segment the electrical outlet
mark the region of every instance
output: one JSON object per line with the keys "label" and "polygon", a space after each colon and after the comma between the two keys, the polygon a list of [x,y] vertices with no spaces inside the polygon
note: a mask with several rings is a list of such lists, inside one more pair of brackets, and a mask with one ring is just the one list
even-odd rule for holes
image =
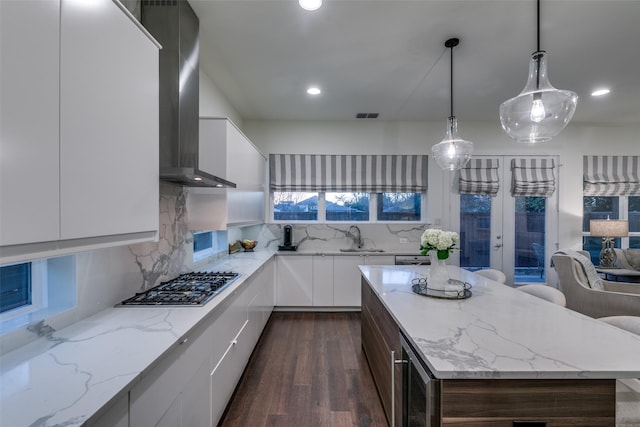
{"label": "electrical outlet", "polygon": [[406,238],[400,238],[400,244],[406,244],[408,243],[408,239]]}

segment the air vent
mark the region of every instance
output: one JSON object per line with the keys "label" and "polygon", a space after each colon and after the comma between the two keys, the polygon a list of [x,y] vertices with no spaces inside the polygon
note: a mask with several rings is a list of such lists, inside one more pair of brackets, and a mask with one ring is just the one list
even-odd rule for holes
{"label": "air vent", "polygon": [[357,119],[377,119],[379,115],[379,113],[357,113],[356,116]]}

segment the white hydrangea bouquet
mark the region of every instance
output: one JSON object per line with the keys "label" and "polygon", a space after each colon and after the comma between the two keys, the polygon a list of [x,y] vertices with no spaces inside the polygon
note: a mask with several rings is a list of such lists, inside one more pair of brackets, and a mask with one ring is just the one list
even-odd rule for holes
{"label": "white hydrangea bouquet", "polygon": [[421,247],[420,245],[421,255],[425,255],[430,251],[437,251],[437,258],[441,260],[446,260],[451,252],[456,249],[455,246],[459,238],[458,233],[449,231],[445,231],[438,229],[432,229],[430,228],[425,230],[421,237]]}

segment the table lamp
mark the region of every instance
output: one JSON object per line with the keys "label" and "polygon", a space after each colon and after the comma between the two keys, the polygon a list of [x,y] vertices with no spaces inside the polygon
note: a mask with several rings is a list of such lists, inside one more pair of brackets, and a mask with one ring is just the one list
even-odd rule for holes
{"label": "table lamp", "polygon": [[617,257],[614,250],[614,238],[623,237],[628,237],[628,221],[624,220],[615,220],[608,219],[604,220],[590,220],[590,235],[596,237],[603,237],[602,249],[599,255],[600,267],[607,268],[615,268]]}

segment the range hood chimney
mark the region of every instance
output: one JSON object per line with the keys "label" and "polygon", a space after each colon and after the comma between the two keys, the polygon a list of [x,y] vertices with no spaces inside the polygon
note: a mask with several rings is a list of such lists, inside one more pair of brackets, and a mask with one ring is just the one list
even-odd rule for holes
{"label": "range hood chimney", "polygon": [[160,158],[160,180],[190,187],[236,187],[235,184],[199,168],[199,20],[186,0],[143,0],[141,10],[141,23],[158,41],[162,46],[159,63],[160,143],[159,152]]}

